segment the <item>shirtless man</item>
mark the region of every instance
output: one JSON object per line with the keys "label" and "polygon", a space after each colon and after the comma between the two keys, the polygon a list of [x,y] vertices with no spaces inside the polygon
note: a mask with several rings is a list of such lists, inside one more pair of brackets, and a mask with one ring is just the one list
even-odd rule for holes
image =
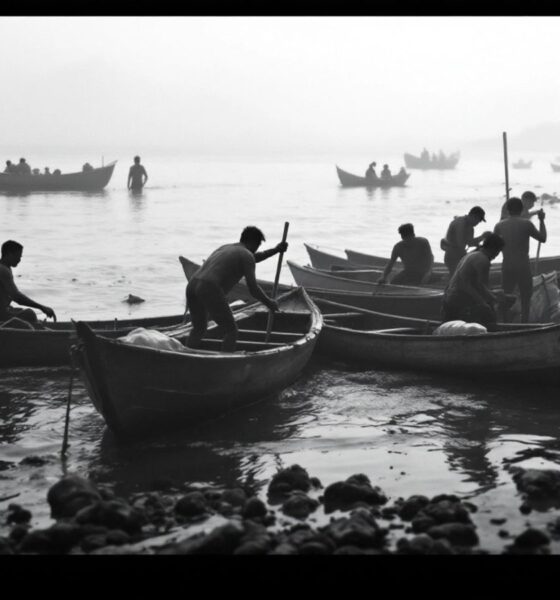
{"label": "shirtless man", "polygon": [[462,320],[469,322],[476,322],[486,327],[490,330],[494,329],[497,321],[496,307],[505,301],[506,297],[503,293],[493,294],[488,287],[488,278],[491,261],[504,249],[504,240],[495,233],[490,233],[485,239],[480,249],[466,255],[461,259],[448,284],[444,291],[442,310],[443,321]]}
{"label": "shirtless man", "polygon": [[505,247],[503,252],[502,275],[502,285],[504,292],[511,293],[518,286],[521,306],[521,323],[528,322],[533,285],[529,257],[529,241],[531,237],[540,242],[545,243],[547,239],[547,233],[544,221],[545,215],[542,209],[537,212],[540,224],[538,231],[530,219],[522,217],[523,203],[519,198],[510,198],[507,202],[507,208],[510,216],[496,224],[494,232],[500,235],[505,241]]}
{"label": "shirtless man", "polygon": [[390,259],[384,271],[382,276],[378,281],[379,285],[385,283],[396,261],[400,258],[403,264],[403,270],[391,279],[391,283],[403,285],[418,285],[422,283],[426,283],[430,276],[433,263],[433,254],[429,242],[425,237],[416,237],[412,223],[407,223],[399,226],[398,231],[402,239],[394,245]]}
{"label": "shirtless man", "polygon": [[[539,209],[531,210],[535,204],[537,199],[536,195],[531,191],[524,191],[521,197],[521,200],[523,204],[523,208],[520,216],[524,218],[530,218],[535,215],[539,213]],[[500,220],[507,219],[510,215],[507,208],[507,200],[503,205],[501,209],[501,213]]]}
{"label": "shirtless man", "polygon": [[239,242],[223,245],[213,252],[194,275],[187,285],[186,292],[187,307],[190,313],[193,327],[188,339],[187,345],[192,348],[199,348],[207,327],[208,315],[220,326],[224,333],[222,348],[223,352],[234,352],[237,338],[237,327],[226,296],[239,280],[244,276],[251,295],[273,311],[279,310],[276,301],[268,297],[256,282],[255,271],[255,263],[260,262],[280,252],[285,252],[288,247],[287,242],[281,242],[274,248],[260,252],[256,252],[265,238],[261,230],[253,226],[248,226],[243,230]]}
{"label": "shirtless man", "polygon": [[376,171],[375,173],[376,162],[371,162],[368,167],[368,168],[365,173],[365,178],[368,180],[376,180],[377,178]]}
{"label": "shirtless man", "polygon": [[147,173],[143,165],[140,164],[140,157],[135,155],[134,160],[134,164],[130,167],[129,172],[127,183],[127,188],[132,191],[137,192],[141,191],[148,179]]}
{"label": "shirtless man", "polygon": [[56,316],[52,308],[38,303],[34,301],[19,291],[15,284],[12,272],[12,268],[17,266],[21,260],[23,248],[23,246],[17,242],[9,240],[2,244],[1,248],[0,269],[0,322],[9,320],[14,317],[24,320],[32,324],[37,324],[37,314],[31,309],[14,308],[10,306],[12,301],[24,306],[38,309],[56,321]]}
{"label": "shirtless man", "polygon": [[482,221],[486,221],[485,216],[485,211],[479,206],[472,207],[468,214],[463,216],[455,217],[449,226],[445,237],[441,241],[441,249],[445,251],[444,261],[449,271],[450,276],[452,276],[460,260],[465,256],[467,247],[475,247],[491,232],[485,232],[480,236],[474,238],[474,227]]}

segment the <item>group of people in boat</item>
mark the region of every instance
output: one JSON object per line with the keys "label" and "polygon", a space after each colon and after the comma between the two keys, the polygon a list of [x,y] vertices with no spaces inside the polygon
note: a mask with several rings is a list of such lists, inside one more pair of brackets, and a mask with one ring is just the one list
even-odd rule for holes
{"label": "group of people in boat", "polygon": [[420,158],[423,162],[427,163],[431,162],[436,163],[442,163],[449,159],[440,149],[438,154],[432,153],[431,157],[430,159],[430,154],[426,148],[424,148],[420,155]]}
{"label": "group of people in boat", "polygon": [[[36,168],[31,168],[27,162],[25,158],[20,158],[19,163],[15,164],[10,160],[6,160],[6,166],[3,172],[7,174],[26,175],[40,175],[40,169]],[[51,173],[49,167],[45,167],[43,175],[54,175],[56,176],[61,174],[60,169],[56,169]]]}
{"label": "group of people in boat", "polygon": [[[541,209],[532,210],[537,196],[531,191],[525,191],[520,198],[512,197],[504,203],[499,220],[492,231],[486,231],[478,236],[474,236],[474,229],[480,222],[486,222],[484,209],[479,206],[472,207],[466,215],[458,216],[453,219],[440,243],[440,247],[444,252],[444,261],[449,273],[449,279],[444,292],[442,315],[444,321],[459,320],[479,323],[491,329],[496,326],[498,311],[507,318],[507,311],[515,300],[513,292],[518,289],[521,307],[521,322],[528,323],[533,284],[529,255],[530,237],[544,244],[547,239],[545,212]],[[394,245],[390,259],[378,283],[385,283],[396,261],[400,258],[404,269],[390,280],[392,284],[409,285],[428,284],[432,275],[433,255],[429,241],[425,238],[416,236],[411,222],[400,226],[398,230],[402,239]],[[488,284],[490,264],[501,251],[503,255],[502,270],[502,290],[496,293],[491,291]],[[536,215],[540,224],[538,229],[530,220]],[[468,248],[476,248],[473,252],[467,253]]]}
{"label": "group of people in boat", "polygon": [[[366,170],[365,175],[366,180],[371,181],[390,181],[393,176],[389,168],[388,164],[384,164],[381,172],[378,178],[374,168],[377,166],[377,162],[371,162]],[[402,166],[398,173],[399,176],[407,173]]]}

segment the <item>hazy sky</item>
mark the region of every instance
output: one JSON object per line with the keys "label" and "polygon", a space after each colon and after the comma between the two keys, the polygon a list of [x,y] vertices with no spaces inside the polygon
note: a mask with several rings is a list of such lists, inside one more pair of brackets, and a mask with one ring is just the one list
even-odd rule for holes
{"label": "hazy sky", "polygon": [[188,152],[349,152],[382,147],[390,150],[419,152],[422,146],[453,149],[460,141],[497,136],[504,130],[515,133],[541,122],[560,122],[560,87],[557,71],[560,17],[0,17],[0,72],[3,94],[0,110],[2,144],[108,149],[129,147],[182,149]]}

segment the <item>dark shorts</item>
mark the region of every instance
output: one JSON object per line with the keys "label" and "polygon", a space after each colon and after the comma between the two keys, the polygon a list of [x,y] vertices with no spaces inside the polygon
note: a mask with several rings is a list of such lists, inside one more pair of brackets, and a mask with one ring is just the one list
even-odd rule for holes
{"label": "dark shorts", "polygon": [[528,262],[520,264],[516,264],[515,266],[503,265],[502,268],[502,285],[504,292],[511,293],[518,287],[521,298],[529,300],[531,299],[533,287],[533,281],[530,264]]}
{"label": "dark shorts", "polygon": [[0,323],[8,320],[14,318],[18,318],[31,323],[35,323],[37,319],[36,313],[31,309],[27,308],[17,308],[9,306],[4,309],[0,311]]}
{"label": "dark shorts", "polygon": [[187,305],[191,318],[194,329],[205,329],[208,321],[208,316],[213,320],[225,331],[229,331],[236,328],[235,321],[226,297],[221,289],[216,285],[210,282],[195,279],[188,282],[186,293]]}

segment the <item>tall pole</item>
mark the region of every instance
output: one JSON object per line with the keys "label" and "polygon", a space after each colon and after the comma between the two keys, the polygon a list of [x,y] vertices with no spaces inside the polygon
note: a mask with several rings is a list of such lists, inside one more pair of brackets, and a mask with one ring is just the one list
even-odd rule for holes
{"label": "tall pole", "polygon": [[506,197],[506,201],[509,200],[509,190],[510,192],[509,183],[508,164],[507,141],[507,133],[503,131],[503,143],[504,155],[505,177]]}
{"label": "tall pole", "polygon": [[[280,273],[282,265],[282,261],[284,252],[282,250],[279,254],[276,273],[273,285],[271,297],[275,299],[276,297],[279,280]],[[268,317],[266,334],[265,338],[265,342],[269,341],[270,336],[273,324],[273,320],[274,314],[272,310],[269,313]],[[284,244],[287,240],[288,230],[289,226],[289,222],[285,222],[284,227],[282,241]]]}

